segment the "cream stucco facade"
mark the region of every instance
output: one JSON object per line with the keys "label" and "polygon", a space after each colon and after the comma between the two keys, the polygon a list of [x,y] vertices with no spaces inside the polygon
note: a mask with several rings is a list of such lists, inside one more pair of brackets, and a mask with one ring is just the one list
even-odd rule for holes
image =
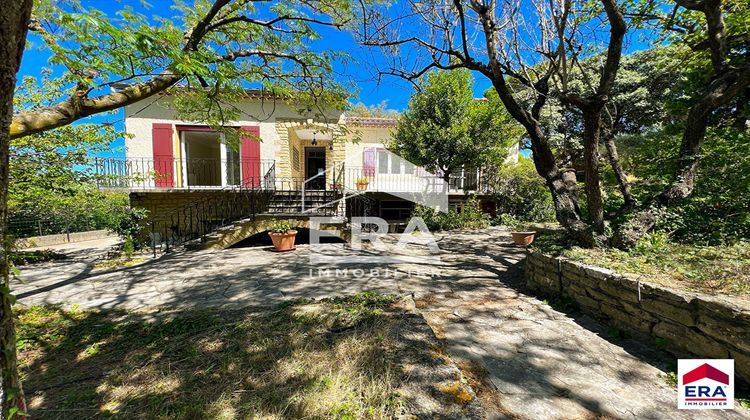
{"label": "cream stucco facade", "polygon": [[[133,186],[145,189],[156,188],[221,188],[237,184],[241,180],[259,186],[261,181],[278,183],[275,188],[301,189],[303,183],[307,186],[313,176],[320,179],[315,188],[334,189],[343,187],[355,189],[357,179],[368,178],[369,184],[368,191],[391,192],[395,191],[418,192],[429,188],[439,190],[445,186],[441,178],[415,166],[385,150],[397,123],[395,119],[354,117],[347,118],[343,112],[332,110],[323,117],[309,118],[282,101],[266,98],[250,97],[238,105],[242,118],[225,126],[257,129],[259,143],[246,149],[244,145],[228,145],[217,132],[210,136],[211,129],[177,119],[176,113],[169,105],[172,98],[167,96],[140,102],[125,108],[125,128],[130,137],[126,139],[127,175],[139,179]],[[509,161],[517,160],[517,145],[509,152]],[[248,159],[254,160],[252,167],[245,164]]]}
{"label": "cream stucco facade", "polygon": [[[329,171],[345,162],[351,174],[354,167],[362,167],[364,150],[369,147],[385,149],[396,121],[389,119],[347,119],[342,112],[332,111],[323,118],[306,118],[284,102],[265,99],[250,98],[238,105],[244,118],[230,122],[226,126],[247,127],[257,127],[259,131],[259,154],[255,157],[263,162],[262,171],[267,171],[273,164],[277,180],[298,180],[308,178],[306,151],[313,149],[325,154],[325,169]],[[177,119],[176,112],[169,107],[170,97],[162,97],[154,100],[141,102],[125,108],[125,130],[130,136],[126,141],[126,157],[132,167],[144,177],[158,170],[152,167],[158,158],[154,149],[154,125],[168,125],[171,129],[171,157],[174,161],[172,188],[197,187],[194,180],[190,181],[185,168],[198,158],[198,153],[190,150],[190,131],[184,131],[201,126]],[[220,152],[215,155],[218,162],[226,162],[232,153],[232,146],[222,143]],[[157,181],[142,183],[145,188],[157,186]],[[217,167],[217,171],[227,172],[226,167]],[[200,160],[206,159],[205,153],[200,153]],[[225,186],[228,181],[224,179],[224,183],[213,187]],[[238,152],[235,144],[234,153]]]}

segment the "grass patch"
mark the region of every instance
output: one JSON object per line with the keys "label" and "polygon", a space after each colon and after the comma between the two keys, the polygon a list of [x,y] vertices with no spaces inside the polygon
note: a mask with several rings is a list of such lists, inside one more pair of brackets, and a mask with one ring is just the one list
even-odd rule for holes
{"label": "grass patch", "polygon": [[19,357],[31,415],[35,418],[86,418],[94,416],[112,416],[128,418],[384,418],[402,414],[403,404],[396,392],[401,376],[397,361],[395,339],[403,318],[392,305],[393,297],[369,293],[317,302],[285,305],[270,313],[201,311],[189,311],[165,315],[157,320],[147,320],[140,316],[119,311],[96,312],[47,306],[21,309],[17,323]]}
{"label": "grass patch", "polygon": [[734,245],[712,246],[700,246],[680,244],[669,241],[662,235],[652,235],[646,238],[632,250],[627,252],[611,248],[593,249],[585,249],[577,246],[563,235],[542,235],[531,245],[535,249],[550,254],[562,256],[587,264],[608,268],[620,273],[642,276],[643,280],[660,284],[665,286],[713,294],[720,293],[741,296],[750,295],[750,242],[741,242]]}

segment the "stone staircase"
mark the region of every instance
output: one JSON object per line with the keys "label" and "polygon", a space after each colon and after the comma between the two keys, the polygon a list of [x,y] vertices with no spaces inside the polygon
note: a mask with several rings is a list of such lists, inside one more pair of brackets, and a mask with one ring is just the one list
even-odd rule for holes
{"label": "stone staircase", "polygon": [[304,198],[305,211],[303,214],[302,204],[302,196],[303,192],[300,190],[284,190],[274,192],[269,201],[267,211],[261,215],[286,216],[296,216],[302,214],[310,216],[331,216],[337,214],[337,210],[344,204],[337,201],[342,196],[338,191],[316,190],[308,190],[304,191]]}

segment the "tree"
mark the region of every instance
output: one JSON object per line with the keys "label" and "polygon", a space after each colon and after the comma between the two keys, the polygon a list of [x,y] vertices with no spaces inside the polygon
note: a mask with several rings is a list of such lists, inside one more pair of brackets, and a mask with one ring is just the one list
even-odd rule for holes
{"label": "tree", "polygon": [[413,163],[439,173],[448,181],[453,173],[463,167],[479,168],[490,163],[498,164],[507,158],[509,147],[520,138],[522,132],[506,113],[494,92],[490,92],[486,98],[478,100],[473,98],[473,79],[468,69],[454,72],[436,71],[428,73],[421,81],[419,90],[411,97],[408,108],[401,116],[390,146],[395,153]]}
{"label": "tree", "polygon": [[[689,46],[695,54],[708,54],[711,64],[709,81],[700,91],[700,97],[688,110],[675,170],[671,182],[653,201],[634,215],[616,234],[613,241],[616,246],[623,248],[632,247],[641,237],[655,226],[659,209],[672,206],[690,196],[695,188],[695,181],[701,157],[701,151],[711,118],[719,109],[735,101],[745,99],[750,85],[750,45],[750,31],[746,23],[750,15],[750,5],[743,1],[731,0],[724,3],[720,0],[677,0],[671,18],[651,11],[644,17],[667,23],[660,27],[666,27],[673,39]],[[739,101],[736,107],[740,116],[747,105]]]}
{"label": "tree", "polygon": [[0,258],[0,274],[2,281],[0,292],[0,400],[2,404],[0,415],[7,418],[25,413],[26,407],[21,384],[17,371],[16,346],[16,339],[11,306],[14,301],[10,291],[9,272],[9,239],[7,233],[8,165],[9,157],[10,129],[13,117],[13,94],[16,84],[16,75],[19,69],[25,45],[28,22],[31,14],[32,0],[2,0],[0,6],[3,11],[0,15],[0,240],[2,247]]}
{"label": "tree", "polygon": [[[683,80],[695,78],[688,73],[700,73],[705,68],[686,57],[677,57],[672,46],[655,48],[623,57],[602,122],[602,137],[606,157],[610,164],[622,201],[618,209],[609,211],[606,219],[613,220],[633,210],[637,204],[628,177],[620,162],[615,139],[624,135],[637,135],[677,124],[686,107],[682,104],[692,95],[690,91],[696,86]],[[542,122],[553,146],[559,165],[576,165],[583,160],[583,114],[575,109],[561,104],[557,98],[561,94],[553,88],[542,116]],[[595,77],[598,71],[598,62],[604,58],[597,55],[580,61],[576,69],[570,72],[568,82],[569,89],[576,89]]]}
{"label": "tree", "polygon": [[[365,12],[359,38],[364,45],[385,48],[394,58],[384,72],[414,81],[433,68],[448,70],[463,68],[475,71],[487,77],[510,115],[526,130],[537,171],[544,179],[553,197],[557,220],[584,245],[591,246],[601,241],[602,223],[599,216],[600,207],[597,149],[601,111],[606,103],[618,66],[625,26],[620,9],[614,0],[603,0],[599,2],[532,2],[510,1],[499,4],[495,1],[455,0],[451,1],[410,2],[411,10],[398,12],[370,8]],[[593,51],[578,52],[604,30],[597,24],[600,20],[604,22],[609,42],[603,46],[594,44],[593,49],[605,49],[607,58],[601,67],[599,80],[584,92],[571,92],[563,86],[566,100],[586,113],[589,120],[586,136],[588,206],[594,209],[593,225],[585,220],[578,202],[577,184],[571,173],[559,167],[546,132],[540,121],[541,113],[549,97],[553,76],[564,83],[568,68]],[[408,49],[413,62],[405,62],[398,49]],[[524,95],[518,95],[519,87],[524,88]]]}
{"label": "tree", "polygon": [[376,105],[368,106],[361,102],[350,104],[346,111],[346,116],[357,117],[384,118],[397,118],[400,113],[396,110],[387,108],[387,102],[385,100]]}
{"label": "tree", "polygon": [[[69,226],[93,224],[97,229],[114,226],[117,215],[125,210],[101,205],[107,202],[123,204],[123,200],[101,192],[96,187],[98,179],[91,163],[91,155],[111,151],[113,142],[127,135],[110,124],[77,124],[11,140],[10,148],[10,178],[8,206],[10,220],[36,218],[62,222]],[[45,72],[39,81],[34,77],[27,77],[22,80],[14,96],[16,110],[32,108],[52,99],[57,93],[44,90],[42,86],[51,87],[58,81]]]}
{"label": "tree", "polygon": [[[166,91],[180,92],[175,107],[181,118],[205,123],[218,128],[240,115],[240,110],[231,104],[243,95],[246,87],[261,87],[283,97],[310,115],[320,115],[324,106],[333,103],[343,107],[347,98],[346,90],[331,78],[332,62],[343,57],[335,52],[313,52],[309,45],[321,37],[316,30],[322,27],[343,28],[353,20],[349,0],[302,0],[280,1],[226,0],[195,0],[191,3],[176,2],[171,15],[151,19],[126,6],[113,17],[73,0],[62,1],[0,0],[0,111],[0,237],[4,244],[0,273],[4,277],[0,304],[1,374],[2,378],[2,415],[8,417],[24,412],[25,404],[16,365],[15,336],[11,311],[12,298],[9,287],[6,234],[9,149],[10,140],[62,127],[89,116],[118,109]],[[52,56],[50,62],[65,71],[52,86],[59,94],[43,106],[34,105],[14,113],[13,95],[18,70],[29,29],[41,39],[45,48]]]}
{"label": "tree", "polygon": [[[102,192],[97,187],[97,174],[92,171],[91,154],[110,150],[112,141],[124,135],[111,125],[103,126],[96,124],[78,124],[12,140],[10,149],[8,206],[9,222],[12,234],[18,230],[13,228],[17,221],[23,231],[37,232],[36,227],[23,224],[31,220],[48,222],[53,228],[70,230],[115,228],[126,210],[128,196],[122,193]],[[61,233],[61,229],[50,233]]]}
{"label": "tree", "polygon": [[[475,71],[488,78],[511,116],[525,128],[537,172],[543,177],[553,197],[557,219],[582,246],[606,245],[605,227],[600,180],[599,144],[602,137],[602,116],[608,109],[620,64],[626,25],[640,25],[644,22],[657,22],[660,29],[669,34],[666,41],[691,47],[695,54],[708,54],[713,68],[710,80],[701,88],[703,95],[689,110],[673,181],[659,196],[644,205],[629,223],[620,225],[611,243],[628,248],[654,226],[655,217],[650,207],[672,205],[692,193],[700,151],[710,117],[727,104],[736,104],[736,120],[742,122],[747,108],[742,101],[750,84],[750,65],[747,59],[747,3],[740,0],[679,0],[675,3],[646,1],[618,3],[614,0],[589,2],[566,0],[557,2],[523,1],[436,0],[428,2],[410,2],[406,11],[383,10],[385,6],[366,8],[358,40],[365,45],[382,48],[390,60],[380,73],[415,80],[434,68],[449,70],[463,68]],[[570,171],[560,166],[549,127],[542,123],[543,111],[554,97],[568,112],[580,114],[587,209],[580,206],[576,179]],[[608,142],[608,157],[617,171],[618,158],[612,142]],[[580,71],[584,83],[578,86],[567,84],[576,71]],[[579,68],[586,59],[597,70],[593,73]]]}

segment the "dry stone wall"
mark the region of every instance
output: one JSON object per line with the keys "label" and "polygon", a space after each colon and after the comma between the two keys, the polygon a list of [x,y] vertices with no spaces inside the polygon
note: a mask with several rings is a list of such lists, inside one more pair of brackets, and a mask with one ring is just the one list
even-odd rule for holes
{"label": "dry stone wall", "polygon": [[525,260],[525,276],[527,287],[548,296],[562,296],[574,300],[583,311],[612,325],[633,332],[642,337],[649,336],[669,350],[688,353],[705,358],[731,358],[735,360],[736,373],[750,383],[750,308],[739,306],[722,298],[674,290],[597,267],[589,266],[563,258],[554,258],[532,250]]}

